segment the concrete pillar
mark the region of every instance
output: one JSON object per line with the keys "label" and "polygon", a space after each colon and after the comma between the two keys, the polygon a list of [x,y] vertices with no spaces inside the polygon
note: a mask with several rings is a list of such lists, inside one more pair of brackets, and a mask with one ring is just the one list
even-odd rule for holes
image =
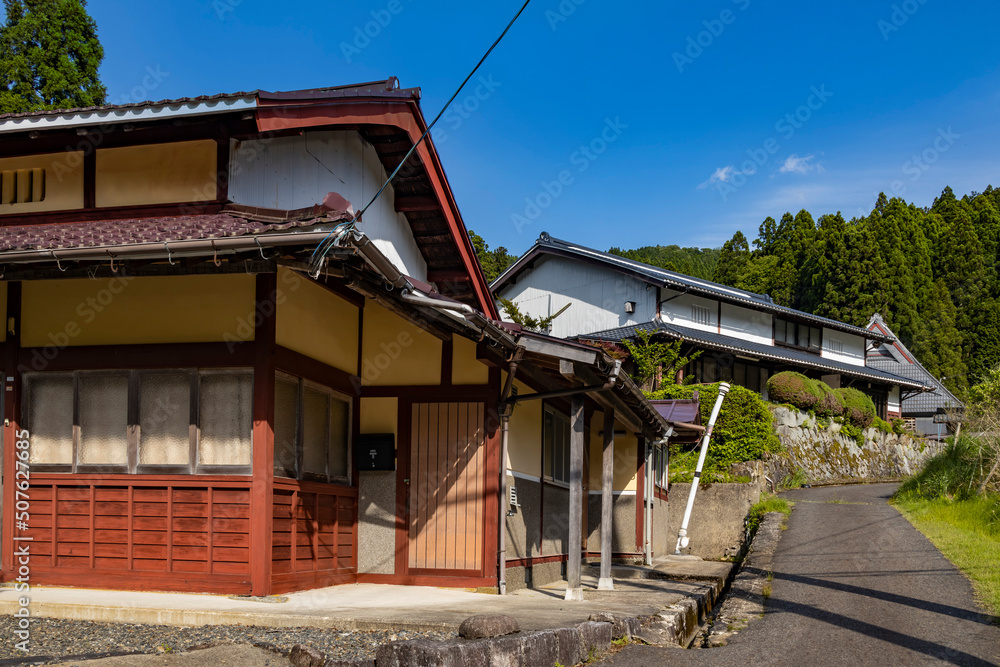
{"label": "concrete pillar", "polygon": [[604,412],[602,474],[602,485],[601,536],[601,546],[600,577],[597,590],[614,590],[611,572],[613,522],[613,480],[614,458],[614,436],[615,414],[614,410],[608,409]]}
{"label": "concrete pillar", "polygon": [[582,601],[581,568],[583,499],[582,486],[584,451],[584,394],[577,394],[572,397],[570,420],[570,475],[568,549],[567,580],[566,600]]}

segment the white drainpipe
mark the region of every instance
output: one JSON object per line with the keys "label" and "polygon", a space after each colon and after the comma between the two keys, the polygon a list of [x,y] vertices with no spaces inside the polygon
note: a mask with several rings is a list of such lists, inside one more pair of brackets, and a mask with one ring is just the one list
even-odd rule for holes
{"label": "white drainpipe", "polygon": [[675,550],[675,555],[680,555],[682,549],[687,548],[689,541],[687,530],[699,484],[701,475],[715,423],[718,417],[724,399],[730,388],[730,384],[722,383],[719,388],[719,393],[711,414],[708,426],[703,439],[702,446],[695,473],[692,483]]}

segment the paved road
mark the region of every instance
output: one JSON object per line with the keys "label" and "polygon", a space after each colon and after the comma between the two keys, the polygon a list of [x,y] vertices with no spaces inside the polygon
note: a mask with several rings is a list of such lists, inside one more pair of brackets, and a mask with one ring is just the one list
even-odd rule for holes
{"label": "paved road", "polygon": [[950,664],[975,666],[1000,664],[1000,628],[974,604],[972,586],[931,543],[886,502],[895,485],[831,487],[797,490],[786,495],[797,503],[775,554],[773,590],[764,619],[754,621],[725,647],[687,651],[632,645],[601,665],[619,667],[670,665],[894,665]]}

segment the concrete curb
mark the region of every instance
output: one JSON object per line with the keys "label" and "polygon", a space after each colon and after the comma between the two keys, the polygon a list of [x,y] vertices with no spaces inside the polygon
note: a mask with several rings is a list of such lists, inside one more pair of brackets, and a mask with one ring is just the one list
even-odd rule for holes
{"label": "concrete curb", "polygon": [[438,641],[424,639],[392,642],[378,648],[375,661],[331,661],[314,649],[302,646],[293,647],[289,657],[290,662],[297,667],[482,667],[490,665],[509,667],[549,667],[557,663],[570,667],[608,650],[613,640],[632,637],[639,627],[638,619],[617,617],[612,620],[588,621],[571,627],[502,636],[485,639]]}

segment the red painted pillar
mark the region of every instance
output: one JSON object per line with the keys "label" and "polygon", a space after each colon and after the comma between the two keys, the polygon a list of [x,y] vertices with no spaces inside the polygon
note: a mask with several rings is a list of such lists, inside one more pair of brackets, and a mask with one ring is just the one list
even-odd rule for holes
{"label": "red painted pillar", "polygon": [[17,366],[19,357],[20,339],[22,294],[20,282],[10,282],[7,289],[7,306],[3,326],[6,331],[6,340],[4,344],[3,367],[4,416],[5,422],[3,436],[3,471],[2,556],[2,579],[7,582],[14,578],[13,559],[14,543],[12,539],[14,535],[16,451],[15,443],[19,420],[21,376]]}
{"label": "red painted pillar", "polygon": [[256,596],[270,595],[272,584],[273,493],[274,421],[274,393],[276,318],[276,273],[258,274],[256,281],[255,317],[253,424],[252,480],[250,514],[250,537],[251,541],[250,564],[252,594]]}

